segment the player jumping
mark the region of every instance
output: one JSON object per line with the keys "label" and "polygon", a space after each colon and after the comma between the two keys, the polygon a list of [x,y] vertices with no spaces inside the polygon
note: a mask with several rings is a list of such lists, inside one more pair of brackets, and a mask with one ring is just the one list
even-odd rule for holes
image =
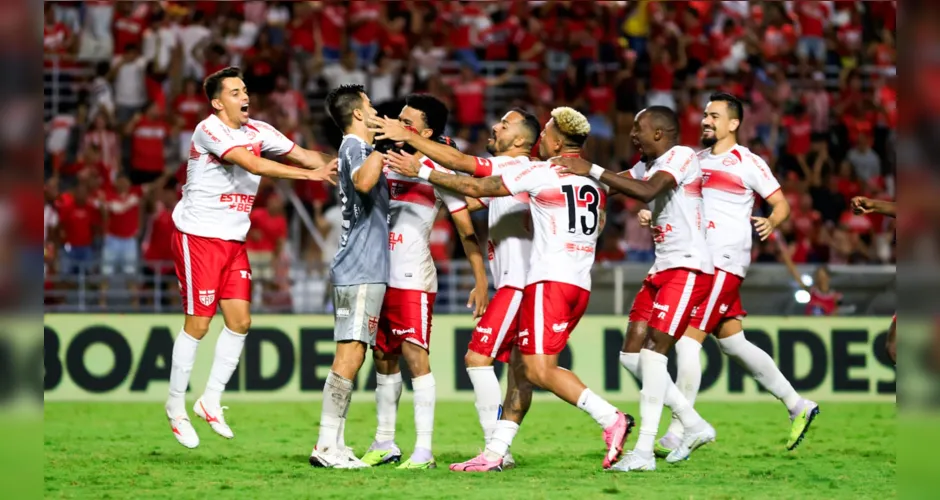
{"label": "player jumping", "polygon": [[[777,181],[764,161],[745,147],[736,143],[736,132],[744,120],[742,102],[728,93],[712,94],[704,112],[702,144],[709,148],[698,154],[703,173],[703,192],[707,230],[706,235],[715,270],[712,288],[706,299],[693,308],[691,324],[676,345],[678,371],[675,385],[693,405],[700,385],[702,374],[700,351],[708,333],[715,335],[722,352],[733,359],[786,406],[792,423],[786,448],[792,450],[800,443],[819,410],[815,402],[801,398],[767,353],[746,339],[741,321],[746,314],[741,303],[740,290],[751,260],[752,222],[763,242],[789,217],[790,207]],[[657,456],[672,462],[687,458],[695,443],[685,442],[682,423],[674,418],[667,434],[656,443],[655,451]],[[755,194],[766,200],[773,209],[768,217],[752,217]]]}
{"label": "player jumping", "polygon": [[389,193],[383,170],[383,156],[372,147],[373,136],[365,122],[377,113],[361,85],[343,85],[329,92],[325,103],[329,115],[344,134],[339,150],[339,193],[342,206],[343,226],[339,249],[331,264],[335,323],[334,339],[337,343],[335,357],[323,391],[323,401],[318,441],[309,458],[310,464],[315,467],[348,468],[368,467],[345,446],[344,433],[345,422],[352,395],[353,382],[364,361],[367,348],[375,345],[378,322],[389,278]]}
{"label": "player jumping", "polygon": [[[475,405],[484,435],[485,444],[489,444],[501,413],[504,419],[520,424],[531,404],[532,384],[514,376],[515,370],[522,370],[518,349],[513,350],[518,332],[518,313],[528,272],[532,241],[531,219],[528,196],[477,198],[468,198],[471,210],[488,208],[490,269],[495,281],[496,293],[475,329],[465,356],[466,369],[474,389]],[[375,131],[392,140],[402,140],[445,167],[479,177],[487,177],[512,167],[530,164],[529,153],[539,137],[540,124],[534,115],[518,108],[508,112],[492,127],[486,150],[495,157],[485,159],[467,155],[409,131],[393,120],[377,119]],[[494,360],[513,364],[508,371],[508,384],[505,406],[501,406],[499,381],[493,369]],[[393,155],[389,162],[405,174],[416,177],[419,171],[417,164],[403,161]],[[508,450],[501,467],[507,469],[516,465]]]}
{"label": "player jumping", "polygon": [[[433,310],[437,289],[437,274],[430,250],[430,232],[442,204],[448,209],[474,274],[475,284],[469,302],[475,309],[474,318],[482,316],[488,301],[488,286],[485,266],[464,197],[432,185],[424,180],[388,171],[386,175],[390,193],[390,229],[388,241],[390,252],[390,278],[381,313],[373,356],[377,373],[376,399],[378,424],[374,442],[361,460],[370,466],[401,461],[401,451],[394,441],[398,405],[402,390],[402,379],[398,358],[403,357],[413,378],[415,428],[417,440],[412,455],[398,469],[427,469],[437,467],[431,449],[434,422],[435,396],[435,379],[430,369],[429,356]],[[414,94],[406,98],[406,103],[399,116],[400,123],[428,140],[440,140],[448,118],[448,110],[444,103],[430,95]],[[408,155],[407,160],[417,166],[422,165],[449,173],[424,156]]]}
{"label": "player jumping", "polygon": [[[593,179],[559,174],[559,167],[551,162],[534,162],[505,169],[500,176],[491,176],[481,179],[441,174],[428,167],[421,167],[419,176],[433,183],[475,198],[529,195],[534,231],[531,263],[520,307],[519,331],[516,343],[521,353],[525,379],[590,414],[603,429],[606,448],[604,467],[609,467],[619,456],[633,423],[633,418],[624,414],[586,387],[575,374],[558,366],[558,356],[567,344],[567,340],[585,312],[590,297],[591,275],[598,235],[603,226],[606,190]],[[552,118],[540,135],[540,156],[579,156],[590,130],[587,119],[575,110],[563,107],[552,110]],[[486,450],[469,461],[451,466],[451,470],[465,472],[501,471],[504,458],[519,428],[518,423],[502,418],[498,423]]]}
{"label": "player jumping", "polygon": [[[175,230],[171,245],[185,315],[183,328],[175,341],[172,356],[168,398],[165,408],[172,432],[180,444],[188,448],[196,448],[200,442],[185,409],[185,395],[199,344],[206,334],[218,306],[222,309],[224,325],[216,346],[214,359],[204,393],[195,403],[194,412],[208,423],[213,431],[228,439],[235,435],[224,419],[221,395],[238,363],[250,324],[251,271],[244,244],[250,225],[249,216],[262,176],[278,178],[334,182],[335,166],[324,156],[297,146],[268,124],[249,118],[250,99],[238,68],[229,67],[209,75],[204,82],[204,91],[215,113],[199,123],[193,135],[182,198],[173,211]],[[302,168],[286,165],[262,158],[262,153],[281,155]]]}
{"label": "player jumping", "polygon": [[622,365],[642,381],[640,400],[641,425],[636,448],[610,469],[619,471],[655,470],[654,443],[665,400],[685,424],[687,436],[706,440],[714,440],[714,429],[698,415],[672,382],[667,369],[667,353],[682,335],[690,321],[692,308],[706,297],[711,287],[713,266],[705,240],[704,209],[702,199],[702,174],[696,154],[690,147],[678,146],[679,128],[677,115],[669,108],[654,105],[637,114],[632,133],[633,144],[641,153],[643,159],[624,175],[617,175],[583,160],[565,158],[558,161],[568,167],[564,172],[593,177],[617,191],[649,204],[652,210],[656,260],[635,298],[629,316],[630,322],[620,358]]}
{"label": "player jumping", "polygon": [[[894,218],[896,217],[896,206],[895,202],[880,200],[875,200],[868,198],[859,196],[851,199],[851,207],[854,213],[859,215],[875,213]],[[893,318],[886,340],[886,349],[892,362],[896,363],[896,314]]]}

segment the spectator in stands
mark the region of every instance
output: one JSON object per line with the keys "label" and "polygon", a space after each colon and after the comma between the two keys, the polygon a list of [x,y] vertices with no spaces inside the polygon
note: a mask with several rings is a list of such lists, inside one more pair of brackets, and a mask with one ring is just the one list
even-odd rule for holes
{"label": "spectator in stands", "polygon": [[653,262],[655,258],[654,246],[651,232],[649,228],[641,226],[637,216],[640,210],[644,208],[642,203],[628,198],[625,202],[627,212],[623,220],[625,225],[624,232],[625,236],[624,241],[625,250],[627,261],[631,262],[648,263]]}
{"label": "spectator in stands", "polygon": [[336,63],[340,61],[343,48],[347,45],[347,29],[348,7],[341,1],[317,1],[312,3],[315,11],[319,12],[319,21],[316,27],[319,31],[319,38],[317,47],[318,57],[323,63],[328,64]]}
{"label": "spectator in stands", "polygon": [[592,75],[581,99],[586,102],[589,113],[588,118],[591,129],[591,134],[589,139],[590,157],[595,158],[610,158],[611,142],[614,137],[613,121],[614,117],[614,105],[615,97],[613,87],[608,84],[606,71],[598,69]]}
{"label": "spectator in stands", "polygon": [[119,56],[124,55],[131,46],[140,47],[143,40],[143,35],[145,28],[145,19],[141,18],[134,11],[134,3],[117,1],[115,4],[116,11],[113,20],[114,56]]}
{"label": "spectator in stands", "polygon": [[[138,238],[140,230],[141,208],[143,200],[143,191],[141,186],[133,186],[125,173],[119,173],[112,189],[107,192],[103,208],[105,230],[101,256],[102,260],[101,272],[107,278],[117,273],[128,279],[125,284],[131,292],[132,305],[138,303],[136,274],[139,255],[139,247]],[[106,306],[109,284],[107,279],[101,283],[100,306]]]}
{"label": "spectator in stands", "polygon": [[798,173],[808,180],[812,180],[814,174],[808,162],[807,158],[810,153],[812,144],[811,137],[812,124],[808,115],[806,107],[803,103],[796,103],[789,114],[782,119],[780,123],[786,132],[786,155],[783,159],[785,168]]}
{"label": "spectator in stands", "polygon": [[271,39],[272,44],[280,46],[284,45],[286,38],[286,28],[291,19],[291,11],[289,7],[290,2],[274,2],[259,1],[255,2],[265,7],[264,18],[264,24]]}
{"label": "spectator in stands", "polygon": [[848,152],[844,161],[848,163],[859,179],[866,183],[874,182],[882,173],[881,159],[872,148],[872,144],[871,139],[868,135],[860,134],[856,143]]}
{"label": "spectator in stands", "polygon": [[171,107],[178,132],[177,136],[179,157],[178,161],[187,161],[190,153],[192,135],[199,122],[207,116],[208,110],[208,104],[204,95],[200,90],[200,84],[196,80],[186,79],[183,85],[183,92],[175,97]]}
{"label": "spectator in stands", "polygon": [[499,86],[508,81],[515,73],[515,68],[512,64],[503,74],[497,77],[484,77],[474,72],[472,66],[464,64],[458,77],[447,80],[455,101],[455,116],[458,127],[468,129],[470,133],[470,141],[475,142],[479,131],[484,129],[486,119],[484,101],[487,88]]}
{"label": "spectator in stands", "polygon": [[393,100],[397,97],[398,72],[394,61],[383,53],[378,56],[376,63],[369,70],[369,83],[367,90],[369,96],[374,105],[378,106]]}
{"label": "spectator in stands", "polygon": [[202,81],[206,74],[202,63],[196,55],[211,37],[212,32],[206,25],[206,19],[202,11],[196,9],[191,15],[188,21],[178,28],[178,35],[180,47],[182,54],[182,78]]}
{"label": "spectator in stands", "polygon": [[176,126],[171,127],[161,114],[157,103],[151,103],[147,108],[145,113],[137,113],[126,126],[125,132],[131,139],[130,177],[134,185],[152,182],[162,175],[167,165],[165,151],[169,137],[179,134]]}
{"label": "spectator in stands", "polygon": [[92,121],[100,114],[104,114],[108,121],[113,122],[115,119],[115,106],[113,89],[108,77],[110,69],[110,64],[106,62],[100,62],[96,65],[95,76],[88,89],[89,95],[89,117]]}
{"label": "spectator in stands", "polygon": [[246,247],[253,274],[254,283],[266,292],[273,289],[274,267],[274,260],[282,254],[288,233],[287,221],[284,210],[284,202],[280,194],[272,193],[267,198],[265,206],[254,208],[250,214],[251,225],[246,242]]}
{"label": "spectator in stands", "polygon": [[322,71],[321,76],[324,80],[326,84],[326,89],[332,89],[337,87],[342,84],[353,84],[367,86],[367,75],[361,68],[357,67],[356,53],[348,51],[343,54],[340,62],[328,65]]}
{"label": "spectator in stands", "polygon": [[828,2],[794,2],[793,8],[799,24],[799,40],[797,48],[797,54],[802,64],[812,61],[818,64],[823,64],[828,56],[824,36],[829,24],[829,18],[831,14],[831,9]]}
{"label": "spectator in stands", "polygon": [[147,102],[146,75],[147,61],[136,44],[131,43],[126,45],[122,54],[118,56],[112,66],[108,77],[112,80],[115,95],[116,115],[118,125],[124,126],[138,113],[143,110]]}
{"label": "spectator in stands", "polygon": [[169,72],[176,51],[179,45],[178,29],[170,24],[166,11],[158,10],[151,16],[149,25],[143,34],[142,51],[145,59],[152,64],[152,73],[165,74]]}
{"label": "spectator in stands", "polygon": [[678,56],[675,61],[668,47],[661,41],[653,41],[648,45],[651,59],[650,91],[648,96],[647,106],[664,106],[677,111],[677,106],[674,91],[676,74],[684,69],[687,63],[684,43],[680,38],[677,51]]}
{"label": "spectator in stands", "polygon": [[417,89],[423,89],[427,88],[427,83],[431,76],[439,73],[441,65],[446,59],[447,53],[444,48],[434,44],[432,37],[428,35],[425,35],[420,38],[419,43],[411,50],[411,66],[415,72],[416,80],[415,85]]}
{"label": "spectator in stands", "polygon": [[[294,126],[298,126],[307,121],[310,114],[310,108],[303,93],[291,87],[288,78],[282,75],[276,77],[275,88],[269,97],[271,103],[280,109],[287,121]],[[311,145],[305,147],[311,147]]]}
{"label": "spectator in stands", "polygon": [[179,296],[173,263],[173,254],[171,248],[172,237],[176,229],[172,217],[172,213],[179,198],[175,188],[168,184],[155,184],[153,192],[155,193],[154,211],[149,219],[142,246],[142,253],[145,264],[143,271],[145,279],[143,284],[144,288],[150,290],[160,287],[160,305],[166,307],[179,301]]}
{"label": "spectator in stands", "polygon": [[379,50],[379,41],[383,27],[383,20],[387,18],[384,3],[377,0],[362,0],[350,3],[348,20],[349,18],[351,33],[349,44],[350,48],[356,55],[359,69],[367,69],[375,61]]}
{"label": "spectator in stands", "polygon": [[269,94],[274,90],[277,76],[288,74],[289,60],[286,53],[279,47],[272,45],[270,37],[266,31],[261,31],[257,37],[256,43],[244,52],[242,67],[244,73],[246,85],[252,94]]}
{"label": "spectator in stands", "polygon": [[810,300],[807,304],[805,314],[811,316],[833,316],[838,315],[839,306],[843,298],[842,294],[831,288],[829,268],[821,266],[814,271],[813,281],[813,285],[810,289]]}
{"label": "spectator in stands", "polygon": [[99,113],[93,117],[91,126],[84,134],[80,143],[79,155],[86,159],[90,158],[89,154],[97,154],[104,168],[104,175],[107,183],[113,182],[117,173],[122,169],[120,140],[118,135],[110,125],[110,117],[103,113]]}
{"label": "spectator in stands", "polygon": [[91,271],[96,257],[94,249],[94,244],[101,231],[101,219],[100,210],[96,208],[90,199],[87,184],[79,183],[75,188],[73,194],[68,197],[60,197],[60,202],[56,208],[59,213],[61,237],[64,247],[64,268],[68,274],[87,273]]}

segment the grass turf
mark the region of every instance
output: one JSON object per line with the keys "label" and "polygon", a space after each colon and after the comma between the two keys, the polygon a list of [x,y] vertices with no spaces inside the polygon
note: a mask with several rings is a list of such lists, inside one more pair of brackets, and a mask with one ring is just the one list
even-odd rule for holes
{"label": "grass turf", "polygon": [[[673,466],[660,459],[657,472],[613,473],[602,471],[603,445],[600,428],[583,413],[560,402],[535,402],[512,448],[519,468],[501,473],[459,474],[448,471],[447,464],[472,457],[483,445],[473,403],[437,403],[434,447],[439,469],[427,471],[399,471],[390,466],[361,470],[324,470],[311,468],[306,460],[318,434],[319,404],[234,403],[225,416],[237,435],[231,442],[214,434],[206,424],[191,414],[202,444],[192,451],[177,445],[167,425],[161,404],[108,404],[46,403],[44,423],[44,491],[47,498],[255,498],[495,498],[644,498],[875,498],[896,497],[895,405],[825,403],[805,440],[793,453],[784,449],[789,423],[780,403],[698,404],[698,409],[718,430],[718,441],[697,451],[689,461]],[[375,422],[374,405],[360,401],[353,404],[346,432],[347,441],[360,455],[371,443]],[[403,401],[399,413],[397,442],[408,457],[414,438],[411,404]],[[636,403],[618,405],[638,418]],[[636,439],[636,430],[627,445],[631,449]],[[669,423],[665,412],[662,430]]]}

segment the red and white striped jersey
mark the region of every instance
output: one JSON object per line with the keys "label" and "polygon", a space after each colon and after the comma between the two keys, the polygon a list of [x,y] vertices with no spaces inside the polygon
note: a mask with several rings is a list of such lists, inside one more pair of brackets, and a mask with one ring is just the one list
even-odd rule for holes
{"label": "red and white striped jersey", "polygon": [[702,191],[702,172],[695,150],[684,146],[674,146],[650,165],[639,161],[628,173],[635,179],[647,180],[660,171],[665,172],[675,179],[677,187],[661,194],[648,204],[652,214],[651,224],[655,246],[655,262],[650,270],[650,274],[673,268],[686,268],[712,274],[714,269],[706,240]]}
{"label": "red and white striped jersey", "polygon": [[[390,194],[389,225],[390,272],[389,279],[389,288],[437,293],[437,278],[435,264],[430,252],[430,243],[431,231],[439,211],[443,204],[452,213],[467,209],[466,201],[462,196],[431,184],[423,179],[406,177],[386,168],[385,173]],[[422,157],[421,163],[438,171],[454,174],[453,172],[436,164],[427,157]]]}
{"label": "red and white striped jersey", "polygon": [[501,175],[503,184],[513,195],[528,194],[534,233],[527,285],[542,282],[567,283],[591,291],[591,269],[594,262],[598,237],[603,228],[607,193],[607,187],[591,178],[557,173],[563,167],[544,161],[519,165],[505,169]]}
{"label": "red and white striped jersey", "polygon": [[237,147],[245,147],[257,157],[266,152],[276,156],[289,153],[295,145],[269,124],[253,119],[239,129],[231,129],[214,114],[199,123],[193,135],[187,167],[187,181],[183,188],[182,198],[173,211],[173,219],[179,231],[192,235],[225,240],[245,241],[250,225],[249,216],[262,178],[222,159],[226,153]]}
{"label": "red and white striped jersey", "polygon": [[[481,202],[488,207],[488,224],[489,230],[488,257],[495,288],[510,287],[522,290],[525,286],[529,268],[532,246],[533,231],[530,210],[528,193],[521,193],[511,197],[481,198]],[[480,167],[490,169],[490,175],[498,175],[510,168],[531,163],[529,157],[498,156],[491,158],[477,158],[477,162]]]}
{"label": "red and white striped jersey", "polygon": [[713,259],[714,266],[744,279],[751,260],[752,234],[753,230],[751,219],[756,194],[765,199],[780,189],[780,185],[763,159],[753,153],[746,147],[736,145],[730,151],[714,156],[709,149],[697,153],[703,172],[703,193],[707,226],[707,243]]}

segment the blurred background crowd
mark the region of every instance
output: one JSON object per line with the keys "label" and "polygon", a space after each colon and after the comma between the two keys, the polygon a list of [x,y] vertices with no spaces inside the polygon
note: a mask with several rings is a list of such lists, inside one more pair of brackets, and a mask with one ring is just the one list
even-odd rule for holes
{"label": "blurred background crowd", "polygon": [[[794,210],[774,241],[754,244],[754,262],[778,262],[786,251],[795,263],[871,264],[894,263],[894,219],[854,216],[847,208],[852,196],[895,199],[896,59],[896,2],[634,1],[368,1],[247,2],[48,2],[44,3],[45,216],[46,304],[69,301],[68,289],[95,290],[81,301],[106,308],[119,288],[123,302],[178,301],[169,255],[170,214],[181,192],[192,130],[210,109],[199,84],[205,75],[229,65],[241,66],[251,95],[251,118],[269,122],[304,147],[330,152],[339,144],[339,133],[324,114],[322,103],[328,89],[343,83],[362,83],[382,113],[396,116],[407,93],[428,92],[450,104],[450,132],[462,151],[483,157],[490,124],[512,106],[526,107],[546,121],[552,107],[570,105],[589,115],[593,131],[585,153],[596,163],[621,171],[637,161],[628,138],[635,112],[653,103],[673,107],[680,116],[682,143],[698,148],[702,110],[711,91],[729,91],[746,101],[745,118],[738,140],[769,162]],[[261,303],[296,310],[298,301],[322,296],[323,270],[338,246],[340,215],[331,188],[319,184],[264,181],[253,211],[248,245]],[[603,262],[651,262],[652,238],[634,219],[640,205],[614,196],[597,256]],[[432,233],[432,253],[442,270],[463,260],[444,210]]]}

